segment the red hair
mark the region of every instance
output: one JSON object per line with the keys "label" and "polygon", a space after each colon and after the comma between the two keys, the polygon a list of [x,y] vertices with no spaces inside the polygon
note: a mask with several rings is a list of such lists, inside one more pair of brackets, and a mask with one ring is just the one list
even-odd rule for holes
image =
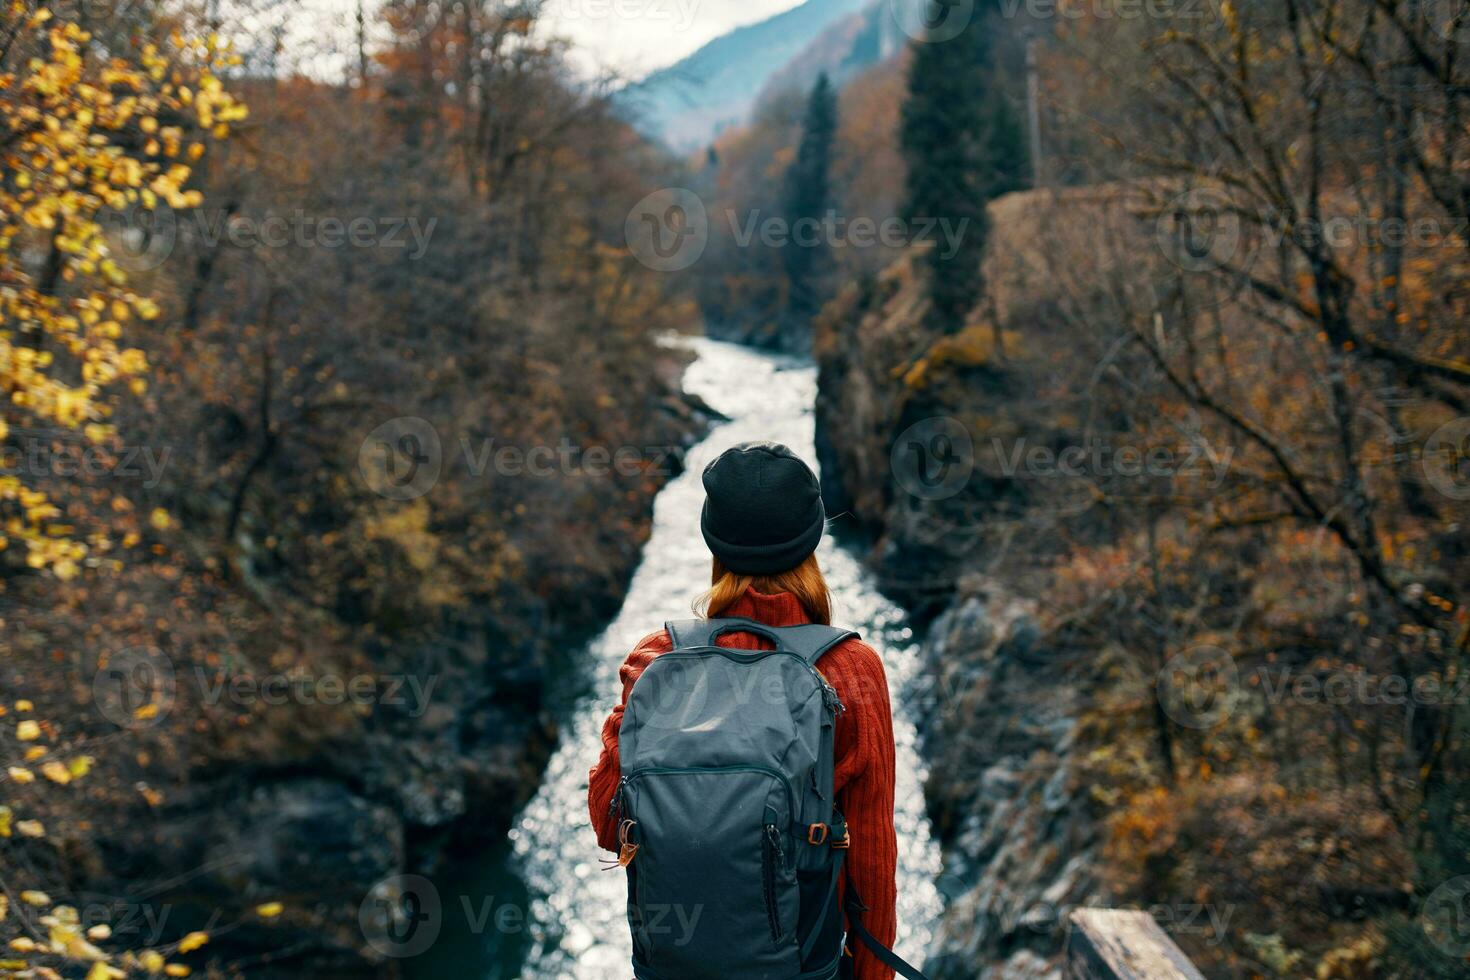
{"label": "red hair", "polygon": [[831,606],[830,591],[814,553],[795,567],[775,574],[755,576],[738,574],[727,569],[718,558],[712,559],[711,588],[696,601],[695,610],[708,618],[718,618],[751,588],[768,595],[789,592],[797,598],[812,622],[827,625],[831,624]]}

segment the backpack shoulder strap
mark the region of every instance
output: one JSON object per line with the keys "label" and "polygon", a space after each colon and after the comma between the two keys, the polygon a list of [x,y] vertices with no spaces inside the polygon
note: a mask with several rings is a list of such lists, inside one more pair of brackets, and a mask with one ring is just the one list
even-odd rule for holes
{"label": "backpack shoulder strap", "polygon": [[784,627],[773,627],[749,619],[732,617],[712,620],[696,619],[666,622],[665,626],[675,649],[713,645],[719,636],[732,632],[747,632],[764,637],[781,649],[800,655],[809,663],[813,664],[830,649],[845,640],[859,637],[857,632],[819,624],[806,624]]}
{"label": "backpack shoulder strap", "polygon": [[723,621],[718,620],[690,619],[665,622],[665,628],[669,634],[674,649],[679,649],[713,645],[716,627]]}
{"label": "backpack shoulder strap", "polygon": [[844,901],[849,932],[862,942],[879,962],[907,980],[928,980],[921,972],[898,956],[890,949],[877,940],[862,924],[861,913],[870,910],[863,903],[851,881],[847,880]]}
{"label": "backpack shoulder strap", "polygon": [[810,664],[815,665],[821,656],[837,645],[849,639],[859,638],[860,634],[855,631],[819,624],[804,624],[795,626],[777,628],[780,635],[779,645],[784,649],[800,655]]}

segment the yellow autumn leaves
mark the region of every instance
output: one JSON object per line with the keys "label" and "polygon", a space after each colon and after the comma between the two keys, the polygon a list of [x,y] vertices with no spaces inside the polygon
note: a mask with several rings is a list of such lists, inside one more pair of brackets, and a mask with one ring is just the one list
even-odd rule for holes
{"label": "yellow autumn leaves", "polygon": [[[56,18],[51,10],[10,5],[6,28],[13,72],[0,65],[0,161],[9,179],[0,190],[0,389],[9,422],[0,421],[0,441],[9,438],[16,420],[40,430],[76,430],[93,446],[114,439],[108,391],[121,385],[140,395],[146,390],[147,357],[122,343],[130,324],[159,317],[157,302],[128,288],[128,275],[101,220],[105,211],[140,213],[200,206],[202,195],[186,186],[204,149],[203,133],[222,139],[248,112],[224,87],[217,72],[239,61],[216,36],[190,40],[176,32],[160,44],[144,43],[131,60],[102,51],[82,26]],[[90,553],[112,547],[105,534],[79,541],[72,527],[59,523],[60,511],[24,474],[6,474],[0,481],[0,551],[13,542],[24,544],[26,564],[64,579],[78,575]]]}
{"label": "yellow autumn leaves", "polygon": [[[91,756],[83,755],[77,756],[66,762],[59,759],[45,759],[50,750],[41,745],[31,745],[25,752],[23,761],[28,764],[42,760],[38,768],[42,777],[55,784],[66,785],[87,775],[95,761]],[[10,806],[0,805],[0,838],[7,838],[15,834],[28,838],[41,838],[46,835],[44,824],[38,819],[16,819]],[[16,740],[22,743],[36,742],[44,734],[41,722],[27,717],[17,722],[14,731]],[[36,782],[36,773],[26,765],[10,764],[4,770],[4,778],[16,785],[28,785]],[[12,706],[17,714],[29,713],[35,709],[30,700],[20,699]],[[0,704],[0,715],[9,714]]]}
{"label": "yellow autumn leaves", "polygon": [[22,837],[35,838],[45,837],[44,825],[38,820],[15,820],[13,812],[9,806],[0,804],[0,838],[8,838],[17,833]]}
{"label": "yellow autumn leaves", "polygon": [[[12,936],[0,949],[0,970],[31,970],[38,977],[54,975],[23,960],[7,959],[4,954],[46,954],[90,964],[86,977],[112,980],[141,973],[173,977],[190,977],[191,967],[167,961],[166,955],[186,955],[207,946],[211,936],[205,931],[191,931],[169,947],[111,954],[96,945],[112,938],[112,928],[106,923],[83,924],[74,906],[55,903],[47,891],[31,888],[15,893],[23,913],[13,917],[9,897],[0,891],[0,923],[21,924],[21,934]],[[55,752],[44,745],[31,744],[24,750],[23,765],[9,764],[0,775],[16,785],[36,784],[39,777],[63,787],[87,776],[96,762],[91,755],[77,755],[65,760],[45,757]],[[39,820],[17,820],[10,806],[0,804],[0,838],[20,837],[41,838],[46,834]],[[52,730],[48,724],[26,717],[15,723],[14,734],[21,743],[35,743]],[[0,703],[0,717],[28,714],[36,709],[30,700],[20,699],[8,707]],[[272,902],[255,906],[254,913],[262,919],[271,919],[283,913],[282,903]]]}
{"label": "yellow autumn leaves", "polygon": [[[80,756],[65,764],[59,760],[50,760],[42,764],[40,768],[41,775],[52,782],[61,785],[67,785],[74,779],[86,776],[94,760],[89,756]],[[36,777],[32,771],[22,766],[11,766],[6,768],[6,774],[12,782],[23,785],[33,783]]]}
{"label": "yellow autumn leaves", "polygon": [[[154,950],[125,953],[115,959],[93,943],[111,938],[111,928],[105,924],[96,924],[84,930],[77,909],[67,905],[53,905],[50,896],[43,892],[28,890],[20,893],[20,901],[26,905],[43,911],[27,923],[34,933],[45,932],[42,939],[23,934],[10,940],[7,946],[10,951],[22,954],[42,953],[62,956],[72,960],[93,963],[86,975],[89,980],[119,980],[135,970],[173,977],[188,977],[192,971],[185,965],[168,963],[161,952]],[[192,931],[175,946],[176,953],[184,954],[202,947],[208,942],[208,933]],[[7,908],[0,904],[0,922],[5,919]],[[16,970],[26,969],[28,964],[15,965]]]}

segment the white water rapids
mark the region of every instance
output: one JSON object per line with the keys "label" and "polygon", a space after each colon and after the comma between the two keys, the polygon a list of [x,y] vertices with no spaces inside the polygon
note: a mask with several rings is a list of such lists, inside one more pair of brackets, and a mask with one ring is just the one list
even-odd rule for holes
{"label": "white water rapids", "polygon": [[[813,411],[817,385],[814,366],[711,340],[685,341],[698,356],[684,378],[685,388],[730,418],[688,453],[685,471],[662,490],[655,503],[652,534],[619,615],[589,644],[582,669],[591,674],[590,685],[562,719],[561,740],[539,789],[510,832],[510,849],[495,869],[463,870],[464,879],[442,897],[446,917],[513,904],[521,914],[502,918],[480,915],[480,927],[455,934],[452,921],[436,950],[409,967],[414,975],[553,980],[628,980],[631,943],[625,913],[625,884],[622,870],[603,871],[586,811],[587,772],[599,755],[601,725],[620,692],[617,670],[634,643],[669,619],[690,617],[692,601],[708,581],[709,555],[699,532],[703,467],[723,450],[742,441],[768,439],[784,443],[808,461],[815,461]],[[924,809],[922,784],[925,774],[904,692],[916,668],[916,647],[902,611],[880,595],[857,560],[828,535],[818,551],[834,595],[834,623],[858,630],[884,660],[893,700],[897,758],[896,816],[898,843],[899,955],[921,965],[941,906],[935,883],[941,862]]]}

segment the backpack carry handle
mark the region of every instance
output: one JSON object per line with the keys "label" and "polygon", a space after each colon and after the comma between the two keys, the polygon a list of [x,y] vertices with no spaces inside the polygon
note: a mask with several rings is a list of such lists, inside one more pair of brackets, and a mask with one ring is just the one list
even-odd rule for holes
{"label": "backpack carry handle", "polygon": [[667,622],[665,626],[676,649],[715,645],[716,638],[734,632],[747,632],[764,638],[779,648],[802,656],[808,663],[813,664],[831,648],[848,639],[860,637],[857,632],[819,624],[805,624],[783,627],[774,627],[746,618],[730,617],[718,619],[699,619]]}
{"label": "backpack carry handle", "polygon": [[728,619],[711,621],[712,624],[719,624],[710,633],[709,641],[712,646],[720,636],[735,632],[747,632],[761,636],[780,647],[782,642],[776,633],[774,629],[754,621],[735,619]]}

